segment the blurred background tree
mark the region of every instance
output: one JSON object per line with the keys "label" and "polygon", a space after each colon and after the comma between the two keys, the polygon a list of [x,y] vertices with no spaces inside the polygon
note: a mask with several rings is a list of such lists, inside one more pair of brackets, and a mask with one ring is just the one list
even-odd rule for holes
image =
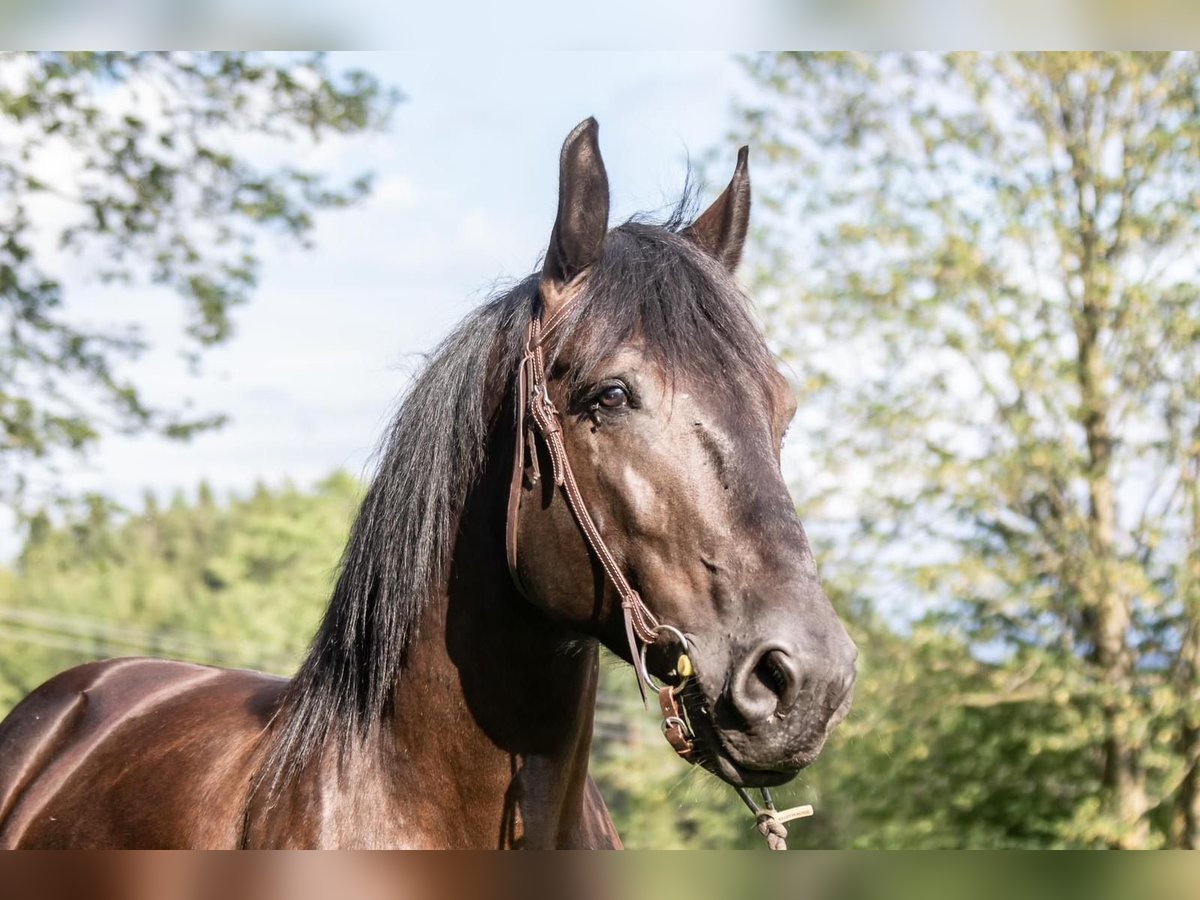
{"label": "blurred background tree", "polygon": [[[332,71],[321,55],[234,53],[7,53],[0,54],[0,503],[18,500],[24,486],[23,467],[61,451],[86,452],[107,432],[154,432],[176,440],[222,424],[221,412],[195,413],[183,397],[169,409],[147,403],[141,387],[123,375],[122,364],[147,349],[136,322],[94,323],[71,313],[53,257],[64,251],[75,255],[70,267],[112,284],[162,284],[187,303],[186,353],[194,365],[205,350],[230,338],[232,310],[250,297],[257,279],[256,240],[270,231],[304,242],[318,211],[355,202],[368,192],[371,180],[365,174],[343,185],[300,165],[267,163],[230,149],[238,138],[256,137],[264,150],[293,148],[297,139],[317,141],[331,134],[353,135],[381,128],[399,96],[363,71]],[[31,208],[53,202],[53,214],[39,220]]]}
{"label": "blurred background tree", "polygon": [[[257,488],[250,496],[217,501],[202,483],[193,501],[178,493],[164,505],[151,493],[133,515],[115,510],[103,498],[93,497],[70,509],[64,522],[55,522],[40,513],[31,518],[29,539],[11,571],[0,575],[0,707],[5,711],[54,672],[89,659],[129,655],[149,655],[284,673],[293,671],[327,601],[337,563],[360,493],[357,479],[335,474],[307,492],[288,485]],[[5,592],[5,575],[12,592]]]}
{"label": "blurred background tree", "polygon": [[[750,286],[799,391],[795,491],[830,593],[863,648],[855,707],[819,761],[779,798],[816,804],[816,816],[791,827],[791,847],[923,847],[1198,846],[1200,835],[1200,317],[1195,252],[1200,202],[1200,62],[1194,54],[770,54],[745,59],[754,86],[737,111],[736,137],[753,143],[757,233]],[[61,516],[33,515],[24,553],[0,574],[0,713],[50,674],[87,658],[142,653],[290,672],[322,611],[361,486],[337,474],[310,490],[264,485],[247,497],[217,498],[206,488],[123,512],[101,497],[85,498]],[[180,212],[227,224],[229,242],[186,249],[167,241],[166,279],[194,309],[196,350],[229,336],[228,311],[254,284],[221,266],[267,225],[303,239],[313,210],[359,196],[353,184],[335,190],[293,170],[212,170],[196,148],[190,158],[217,187],[193,194],[191,174],[176,168],[169,200],[142,186],[164,212],[159,228],[124,219],[128,193],[103,194],[106,225],[67,239],[97,242],[134,277],[156,278],[157,243]],[[605,660],[592,768],[629,846],[760,847],[733,792],[676,759],[641,706],[626,666]],[[92,119],[122,135],[121,115],[96,92],[125,90],[137,77],[106,76],[107,66],[201,67],[178,83],[195,86],[212,76],[234,122],[276,104],[287,127],[303,129],[300,96],[325,111],[344,107],[353,131],[371,127],[393,102],[367,75],[318,91],[322,63],[279,103],[263,99],[284,59],[234,56],[51,56],[21,63],[20,78],[59,85],[56,65],[87,83],[61,113],[86,142],[87,121],[72,111],[99,104]],[[11,396],[28,396],[26,432],[8,425],[0,459],[71,446],[70,416],[82,419],[82,449],[97,439],[85,409],[59,414],[46,393],[0,383],[0,412],[20,424]],[[41,292],[32,257],[13,263],[0,247],[0,278],[33,293],[0,292],[19,334],[70,349],[56,284]],[[95,402],[123,389],[111,372],[45,354],[11,362],[0,352],[0,364],[90,387]],[[138,348],[110,335],[77,335],[104,366]],[[179,410],[145,410],[121,419],[132,430],[192,424]],[[11,57],[0,57],[0,121],[15,102]],[[143,182],[120,153],[110,159],[125,190]],[[28,161],[2,156],[0,187]],[[215,293],[190,287],[191,276],[216,278]],[[25,111],[22,128],[38,132],[42,120]],[[121,150],[113,136],[94,152]]]}
{"label": "blurred background tree", "polygon": [[[756,148],[762,260],[754,284],[775,340],[793,366],[804,412],[799,427],[808,472],[799,484],[801,510],[826,540],[825,576],[895,623],[919,607],[931,613],[903,643],[868,641],[864,649],[883,697],[921,710],[891,709],[884,734],[899,741],[885,772],[915,753],[924,758],[918,790],[945,815],[966,803],[965,829],[996,814],[998,801],[1013,805],[1008,835],[1041,833],[1044,841],[1131,847],[1199,844],[1197,676],[1200,601],[1197,460],[1200,449],[1200,306],[1195,258],[1200,201],[1200,59],[1183,53],[964,54],[782,54],[745,61],[761,92],[741,107],[738,134]],[[913,663],[923,689],[911,695],[893,679]],[[961,750],[983,764],[972,773],[944,756]],[[858,704],[877,717],[879,698]],[[895,728],[914,714],[922,727]]]}

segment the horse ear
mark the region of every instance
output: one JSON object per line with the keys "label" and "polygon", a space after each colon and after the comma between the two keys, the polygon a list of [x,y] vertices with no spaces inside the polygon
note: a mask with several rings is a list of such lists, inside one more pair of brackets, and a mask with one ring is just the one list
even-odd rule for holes
{"label": "horse ear", "polygon": [[543,280],[552,290],[559,289],[600,257],[608,227],[609,199],[608,179],[598,144],[598,123],[590,116],[574,128],[566,138],[561,151],[558,210],[543,268]]}
{"label": "horse ear", "polygon": [[736,167],[731,182],[713,204],[683,233],[723,264],[728,271],[732,272],[738,267],[747,233],[751,203],[751,193],[748,169],[748,147],[744,146],[738,150]]}

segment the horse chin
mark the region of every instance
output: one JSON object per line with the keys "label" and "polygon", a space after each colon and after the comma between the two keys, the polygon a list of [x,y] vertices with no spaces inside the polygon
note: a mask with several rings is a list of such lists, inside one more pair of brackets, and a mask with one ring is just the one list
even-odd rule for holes
{"label": "horse chin", "polygon": [[767,768],[752,767],[739,762],[711,718],[708,703],[696,692],[686,689],[682,695],[683,703],[694,732],[696,745],[695,763],[733,787],[754,788],[769,788],[781,786],[793,780],[800,771],[812,763],[819,754],[819,750],[789,758],[786,762]]}
{"label": "horse chin", "polygon": [[767,788],[778,787],[791,781],[801,770],[758,770],[746,768],[735,762],[725,752],[718,752],[712,760],[704,760],[702,763],[707,770],[731,786],[749,788]]}

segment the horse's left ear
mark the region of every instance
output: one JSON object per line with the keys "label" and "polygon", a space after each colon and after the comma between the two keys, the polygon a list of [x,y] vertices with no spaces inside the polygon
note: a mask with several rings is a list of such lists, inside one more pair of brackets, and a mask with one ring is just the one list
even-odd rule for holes
{"label": "horse's left ear", "polygon": [[714,203],[685,230],[684,234],[723,264],[728,271],[732,272],[738,267],[747,233],[751,203],[751,192],[748,168],[748,147],[743,146],[738,153],[735,171],[730,183]]}

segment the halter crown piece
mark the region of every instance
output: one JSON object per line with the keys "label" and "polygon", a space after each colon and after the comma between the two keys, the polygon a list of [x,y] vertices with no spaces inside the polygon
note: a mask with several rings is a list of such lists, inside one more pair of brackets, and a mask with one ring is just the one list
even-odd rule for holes
{"label": "halter crown piece", "polygon": [[[506,543],[507,562],[513,581],[522,594],[529,595],[520,577],[518,563],[519,508],[526,481],[531,487],[542,480],[536,442],[540,436],[550,460],[554,485],[560,488],[585,540],[619,596],[630,655],[644,704],[647,685],[657,694],[665,738],[678,755],[691,764],[695,763],[695,735],[680,697],[694,670],[686,637],[678,628],[662,624],[627,580],[586,507],[570,465],[562,435],[561,417],[547,390],[544,345],[584,292],[586,270],[564,289],[550,281],[542,281],[540,303],[531,315],[515,382],[516,436],[507,512]],[[786,849],[786,821],[813,814],[810,806],[777,812],[767,790],[762,791],[765,806],[758,806],[743,787],[736,789],[756,818],[756,826],[772,849]],[[675,665],[676,685],[658,685],[652,679],[646,666],[646,650],[666,633],[680,642],[681,652]]]}

